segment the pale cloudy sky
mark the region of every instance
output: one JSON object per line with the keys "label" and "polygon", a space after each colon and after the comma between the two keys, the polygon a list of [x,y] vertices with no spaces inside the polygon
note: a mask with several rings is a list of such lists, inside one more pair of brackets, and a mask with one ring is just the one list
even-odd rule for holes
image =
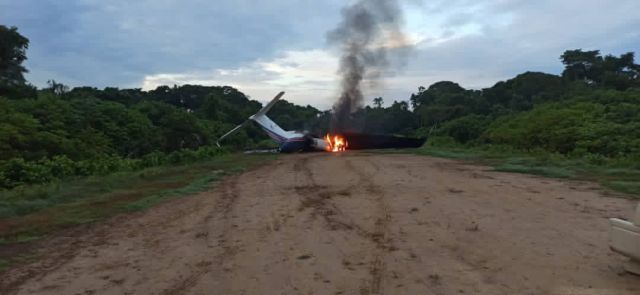
{"label": "pale cloudy sky", "polygon": [[[340,9],[350,1],[342,0],[317,1],[299,0],[247,0],[225,1],[199,0],[0,0],[0,24],[18,27],[20,32],[31,40],[28,56],[28,80],[42,88],[50,78],[71,86],[119,87],[151,89],[163,84],[232,85],[259,101],[267,101],[280,90],[288,91],[286,99],[301,104],[310,104],[323,109],[329,108],[337,94],[337,53],[327,45],[325,35],[340,21]],[[381,86],[367,90],[367,97],[383,96],[386,101],[405,100],[420,86],[426,86],[441,80],[452,80],[468,88],[488,87],[497,82],[528,70],[560,73],[562,66],[557,58],[566,49],[599,49],[606,53],[618,54],[630,51],[638,53],[640,46],[640,0],[484,0],[400,0],[405,14],[405,32],[415,46],[403,67],[394,68]]]}

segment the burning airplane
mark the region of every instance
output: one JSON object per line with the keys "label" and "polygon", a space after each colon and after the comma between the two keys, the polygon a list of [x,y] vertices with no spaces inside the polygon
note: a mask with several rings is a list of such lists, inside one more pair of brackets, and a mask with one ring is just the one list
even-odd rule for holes
{"label": "burning airplane", "polygon": [[316,137],[306,132],[296,131],[286,131],[278,125],[267,116],[268,111],[279,101],[285,92],[280,92],[275,98],[255,114],[251,116],[244,122],[231,130],[219,138],[217,142],[218,146],[223,139],[237,131],[251,121],[255,122],[265,131],[267,135],[279,145],[279,151],[285,153],[308,151],[342,152],[348,149],[372,149],[395,148],[407,148],[418,147],[424,144],[426,139],[422,138],[411,138],[383,135],[377,135],[353,133],[335,134],[328,134],[323,137]]}
{"label": "burning airplane", "polygon": [[284,92],[279,93],[272,101],[245,122],[221,137],[218,142],[236,131],[249,121],[255,121],[275,141],[279,144],[281,152],[291,152],[315,150],[337,152],[353,149],[406,148],[422,146],[426,139],[356,133],[350,132],[355,124],[351,120],[351,115],[363,106],[362,84],[382,85],[382,80],[391,64],[388,55],[394,55],[397,60],[403,60],[412,45],[402,31],[402,11],[397,0],[357,0],[342,10],[342,19],[338,26],[327,33],[327,42],[334,48],[338,49],[340,53],[338,74],[340,78],[340,94],[332,109],[330,133],[323,137],[316,137],[305,132],[285,131],[265,115],[282,96]]}

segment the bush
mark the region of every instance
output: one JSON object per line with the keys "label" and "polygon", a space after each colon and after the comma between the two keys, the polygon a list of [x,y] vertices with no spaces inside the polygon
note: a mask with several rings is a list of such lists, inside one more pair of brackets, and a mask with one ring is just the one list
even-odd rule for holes
{"label": "bush", "polygon": [[[483,136],[493,143],[509,145],[525,150],[540,148],[550,152],[576,156],[585,156],[591,154],[609,158],[617,158],[640,153],[640,117],[624,112],[629,106],[621,107],[615,98],[604,100],[590,98],[588,103],[583,98],[579,97],[560,103],[550,103],[537,106],[531,111],[502,117],[493,122]],[[612,93],[606,92],[610,96]]]}
{"label": "bush", "polygon": [[166,154],[159,152],[150,153],[139,159],[132,159],[115,156],[104,156],[90,160],[74,161],[65,156],[56,156],[50,159],[44,159],[37,161],[26,161],[21,158],[15,158],[7,161],[0,165],[0,189],[9,189],[28,184],[44,184],[56,180],[77,176],[104,175],[122,171],[132,171],[149,167],[171,164],[175,165],[195,162],[214,158],[223,154],[228,153],[227,149],[215,147],[202,147],[197,150],[191,150],[185,149]]}
{"label": "bush", "polygon": [[478,139],[482,133],[486,130],[490,121],[487,117],[480,115],[468,115],[445,123],[438,131],[436,134],[448,136],[460,143],[466,143]]}
{"label": "bush", "polygon": [[28,162],[21,158],[15,158],[6,162],[2,167],[1,173],[3,176],[5,184],[9,187],[13,187],[25,184],[39,184],[48,182],[53,179],[50,171],[47,166],[36,163]]}
{"label": "bush", "polygon": [[150,153],[143,156],[138,162],[139,166],[138,168],[143,168],[155,166],[163,165],[167,163],[167,155],[161,152],[156,151],[151,153]]}
{"label": "bush", "polygon": [[67,157],[63,155],[61,156],[55,156],[50,160],[46,160],[42,161],[42,165],[46,167],[49,171],[52,177],[57,178],[64,178],[69,176],[76,175],[76,163]]}
{"label": "bush", "polygon": [[274,149],[278,148],[278,146],[273,140],[269,139],[265,139],[257,143],[255,146],[256,149]]}
{"label": "bush", "polygon": [[511,145],[521,149],[528,150],[539,147],[551,152],[566,154],[574,150],[579,139],[583,137],[582,132],[598,117],[601,110],[597,106],[577,105],[569,107],[557,104],[548,104],[535,108],[531,111],[501,118],[492,124],[485,134],[492,143]]}
{"label": "bush", "polygon": [[428,137],[426,144],[427,146],[436,147],[455,147],[460,145],[451,137],[447,136],[433,136],[429,138]]}

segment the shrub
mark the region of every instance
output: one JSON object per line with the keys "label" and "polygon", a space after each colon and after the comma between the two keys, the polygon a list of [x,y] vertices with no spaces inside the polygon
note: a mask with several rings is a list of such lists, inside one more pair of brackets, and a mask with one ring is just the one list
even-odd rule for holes
{"label": "shrub", "polygon": [[450,137],[463,144],[479,138],[481,134],[485,131],[490,121],[487,117],[480,115],[468,115],[445,123],[437,132],[438,135],[445,135]]}
{"label": "shrub", "polygon": [[149,167],[171,164],[177,165],[215,158],[223,154],[228,153],[227,149],[215,147],[202,147],[197,150],[184,149],[167,154],[159,152],[152,152],[138,159],[123,158],[118,156],[104,156],[88,160],[74,161],[65,156],[56,156],[50,159],[44,159],[37,161],[26,161],[21,158],[15,158],[0,164],[0,189],[9,189],[28,184],[44,184],[56,180],[76,176],[104,175],[122,171],[132,171]]}
{"label": "shrub", "polygon": [[77,174],[76,173],[76,162],[74,162],[66,156],[62,155],[63,156],[56,156],[49,160],[43,160],[41,164],[47,168],[53,178],[63,178]]}

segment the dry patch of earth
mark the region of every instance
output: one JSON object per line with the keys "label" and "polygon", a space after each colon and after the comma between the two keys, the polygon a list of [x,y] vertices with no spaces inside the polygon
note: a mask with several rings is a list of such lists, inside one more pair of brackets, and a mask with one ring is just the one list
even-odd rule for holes
{"label": "dry patch of earth", "polygon": [[176,199],[142,212],[117,216],[102,224],[88,227],[70,237],[60,236],[47,241],[38,261],[11,269],[0,277],[0,293],[5,294],[640,294],[640,277],[626,274],[620,268],[624,259],[608,250],[608,217],[630,217],[634,208],[631,200],[608,197],[593,183],[562,181],[518,174],[493,172],[488,168],[450,160],[410,155],[390,155],[349,152],[339,154],[316,153],[285,156],[272,163],[227,179],[213,190],[186,198]]}

